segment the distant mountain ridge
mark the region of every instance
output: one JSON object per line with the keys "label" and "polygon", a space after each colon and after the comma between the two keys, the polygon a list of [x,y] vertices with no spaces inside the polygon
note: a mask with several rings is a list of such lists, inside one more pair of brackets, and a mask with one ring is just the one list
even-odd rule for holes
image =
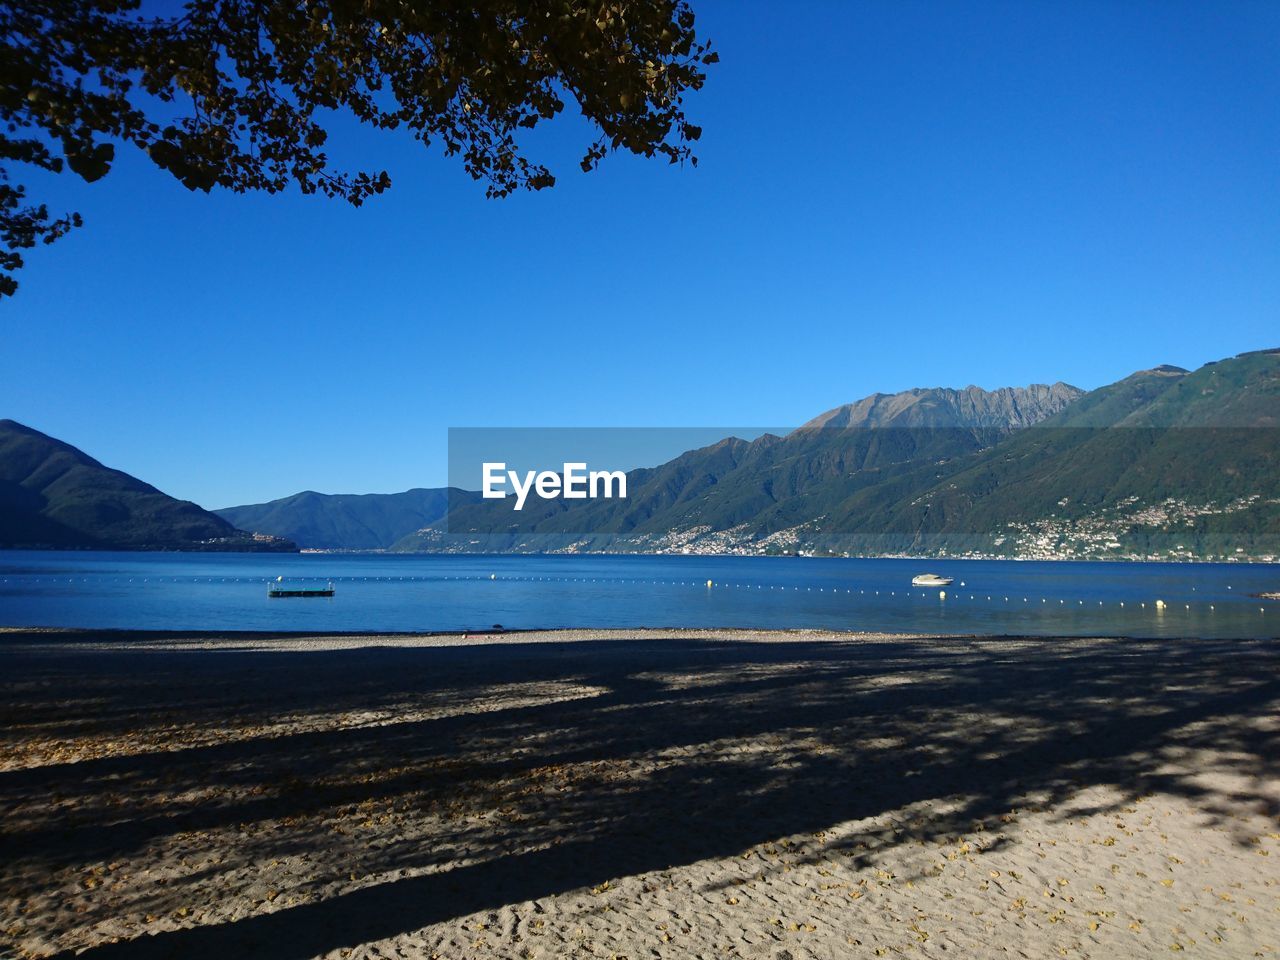
{"label": "distant mountain ridge", "polygon": [[[485,504],[466,491],[437,488],[412,490],[395,494],[335,495],[304,492],[268,503],[218,509],[214,512],[241,528],[287,537],[305,548],[362,550],[377,549],[414,549],[420,544],[416,532],[439,523],[451,506],[475,504],[482,512]],[[947,437],[946,448],[970,450],[1007,430],[1025,426],[1052,415],[1083,394],[1080,389],[1061,383],[985,391],[973,386],[960,390],[941,388],[914,389],[897,394],[879,394],[829,411],[800,429],[840,425],[852,427],[881,426],[963,428],[986,432]],[[635,471],[649,486],[642,500],[630,503],[634,513],[657,517],[679,503],[695,507],[701,495],[744,462],[795,457],[796,440],[767,435],[750,442],[730,437],[701,451],[690,451],[653,471]],[[756,491],[741,491],[744,502],[733,509],[746,513],[760,505]],[[817,470],[842,469],[843,459],[834,451],[832,463],[814,465]],[[778,488],[807,483],[805,477],[795,477]],[[883,447],[871,456],[889,457],[893,454]],[[944,445],[937,437],[934,445],[940,451]]]}
{"label": "distant mountain ridge", "polygon": [[180,501],[127,474],[105,466],[79,449],[12,420],[0,420],[0,546],[12,547],[219,550],[294,550],[293,543],[249,534],[191,502]]}
{"label": "distant mountain ridge", "polygon": [[732,438],[682,455],[659,467],[630,472],[627,501],[545,501],[518,517],[502,502],[458,498],[445,520],[401,540],[397,550],[486,550],[885,554],[1059,557],[1267,559],[1280,552],[1280,351],[1257,351],[1188,371],[1163,364],[1086,394],[1065,384],[994,391],[919,390],[871,397],[830,411],[783,437],[766,436],[750,442]]}
{"label": "distant mountain ridge", "polygon": [[569,508],[562,499],[529,504],[514,531],[510,508],[497,501],[457,498],[445,522],[406,537],[395,546],[399,550],[457,549],[459,534],[479,534],[475,549],[537,549],[524,535],[536,533],[545,547],[572,549],[719,549],[713,541],[730,529],[775,521],[803,502],[824,503],[837,491],[873,485],[910,464],[945,461],[991,447],[1012,432],[1060,412],[1084,394],[1080,389],[1060,383],[994,390],[925,388],[872,396],[831,410],[782,437],[767,434],[750,442],[730,437],[705,448],[689,451],[656,468],[630,471],[627,501],[581,501]]}
{"label": "distant mountain ridge", "polygon": [[1166,366],[1140,372],[1092,392],[1034,428],[1018,432],[988,452],[949,463],[939,472],[916,471],[897,488],[888,487],[851,498],[826,517],[825,528],[848,534],[877,535],[900,551],[1039,557],[1190,559],[1275,558],[1280,548],[1280,351],[1260,351],[1188,370]]}
{"label": "distant mountain ridge", "polygon": [[849,428],[955,426],[1019,428],[1033,425],[1055,414],[1086,392],[1061,381],[1052,385],[1034,384],[1024,387],[1005,387],[990,391],[972,385],[964,389],[938,388],[913,389],[893,394],[876,393],[855,403],[837,407],[804,424],[800,429],[843,427]]}
{"label": "distant mountain ridge", "polygon": [[213,512],[238,527],[287,538],[304,548],[370,550],[388,548],[408,533],[442,519],[448,507],[450,491],[446,488],[416,488],[401,493],[389,494],[324,494],[308,491],[261,504],[222,508]]}
{"label": "distant mountain ridge", "polygon": [[394,494],[330,495],[307,491],[275,501],[208,511],[173,498],[62,443],[12,421],[0,421],[0,545],[192,549],[274,549],[293,548],[446,552],[650,552],[1168,559],[1280,559],[1280,350],[1263,350],[1205,364],[1194,371],[1161,364],[1087,393],[1062,382],[996,389],[923,388],[872,396],[834,408],[782,436],[728,437],[654,467],[629,471],[626,499],[575,500],[531,498],[519,515],[505,502],[455,488],[414,489]]}

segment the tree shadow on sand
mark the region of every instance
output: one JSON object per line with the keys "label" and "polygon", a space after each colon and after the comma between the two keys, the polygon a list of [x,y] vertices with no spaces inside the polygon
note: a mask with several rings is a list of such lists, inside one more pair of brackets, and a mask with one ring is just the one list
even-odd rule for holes
{"label": "tree shadow on sand", "polygon": [[[1129,800],[1156,791],[1185,798],[1222,823],[1241,811],[1277,815],[1274,799],[1256,784],[1276,778],[1280,730],[1268,721],[1280,702],[1280,653],[1274,643],[934,640],[758,643],[662,640],[512,643],[472,648],[391,648],[306,652],[23,653],[23,640],[7,640],[8,738],[138,739],[140,728],[177,716],[187,729],[240,730],[236,738],[0,771],[7,867],[0,867],[0,893],[87,862],[146,858],[149,850],[195,831],[240,831],[211,877],[188,877],[182,895],[200,898],[204,880],[235,868],[303,854],[334,862],[331,883],[308,901],[235,919],[187,925],[112,943],[73,941],[93,960],[219,955],[294,960],[393,936],[473,913],[706,859],[738,855],[757,844],[929,805],[934,812],[838,840],[868,862],[894,845],[961,834],[1029,802],[1056,809],[1099,786]],[[391,716],[379,725],[278,729],[268,721],[362,710]],[[498,688],[542,690],[544,695],[484,712],[466,712]],[[384,812],[367,839],[328,829],[359,811]],[[173,893],[150,891],[125,907],[142,911]],[[1220,777],[1209,786],[1201,758],[1210,756]]]}

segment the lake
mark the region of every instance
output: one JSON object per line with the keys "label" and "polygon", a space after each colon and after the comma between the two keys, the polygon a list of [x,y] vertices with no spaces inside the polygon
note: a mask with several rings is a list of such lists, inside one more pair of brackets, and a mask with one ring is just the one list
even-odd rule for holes
{"label": "lake", "polygon": [[[1238,638],[1280,635],[1280,603],[1250,598],[1248,594],[1280,589],[1280,565],[1051,562],[1023,561],[612,556],[332,555],[0,551],[0,625],[160,629],[354,631],[445,631],[488,628],[611,627],[740,627],[977,634],[1187,636]],[[278,577],[300,585],[334,580],[333,598],[268,598],[267,582]],[[931,571],[956,578],[946,592],[911,587],[912,575]]]}

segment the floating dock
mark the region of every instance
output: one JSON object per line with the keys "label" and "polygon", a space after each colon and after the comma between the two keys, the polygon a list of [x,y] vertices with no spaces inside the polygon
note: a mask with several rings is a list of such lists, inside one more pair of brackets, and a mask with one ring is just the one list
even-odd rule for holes
{"label": "floating dock", "polygon": [[323,586],[318,585],[312,586],[308,585],[286,584],[281,577],[268,583],[268,598],[318,597],[333,597],[335,593],[334,583],[330,580]]}

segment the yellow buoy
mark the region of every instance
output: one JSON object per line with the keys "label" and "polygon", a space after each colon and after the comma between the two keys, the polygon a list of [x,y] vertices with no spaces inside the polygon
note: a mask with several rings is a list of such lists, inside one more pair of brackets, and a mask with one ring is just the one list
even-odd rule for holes
{"label": "yellow buoy", "polygon": [[713,586],[713,582],[710,578],[706,582],[706,584],[707,588],[711,588]]}

